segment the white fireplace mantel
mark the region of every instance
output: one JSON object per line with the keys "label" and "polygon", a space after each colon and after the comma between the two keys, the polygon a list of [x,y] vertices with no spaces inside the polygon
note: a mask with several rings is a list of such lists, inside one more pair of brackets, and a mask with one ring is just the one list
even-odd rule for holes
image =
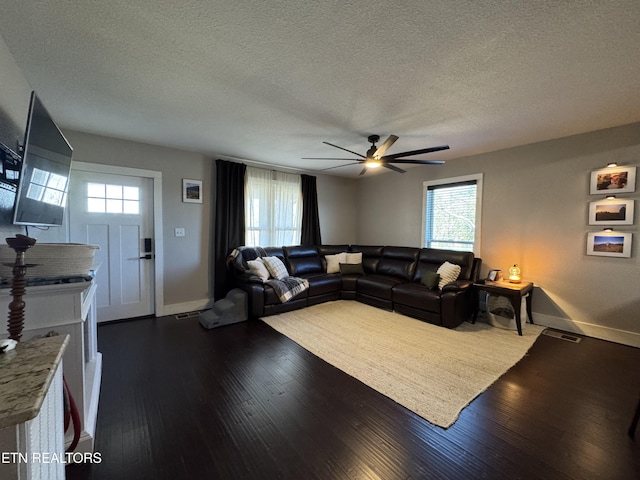
{"label": "white fireplace mantel", "polygon": [[[95,302],[96,286],[95,281],[83,281],[75,283],[66,283],[50,285],[27,286],[23,299],[25,303],[25,321],[22,340],[43,336],[50,332],[69,335],[69,342],[63,357],[63,373],[81,417],[82,429],[79,443],[75,452],[93,452],[103,356],[97,351],[97,331]],[[0,293],[0,312],[7,312],[4,318],[8,320],[8,306],[12,299],[9,288],[1,288]],[[67,446],[73,437],[71,426],[65,437]],[[0,338],[7,338],[6,328]]]}

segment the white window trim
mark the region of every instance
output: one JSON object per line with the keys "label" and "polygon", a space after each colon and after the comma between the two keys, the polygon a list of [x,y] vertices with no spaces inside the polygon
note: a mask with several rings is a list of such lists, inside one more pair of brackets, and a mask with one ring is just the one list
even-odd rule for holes
{"label": "white window trim", "polygon": [[433,186],[472,181],[476,181],[476,225],[474,239],[474,256],[481,257],[481,230],[482,220],[481,215],[482,209],[483,173],[426,181],[423,182],[422,208],[422,224],[420,245],[424,248],[425,246],[426,210],[426,197],[428,188]]}

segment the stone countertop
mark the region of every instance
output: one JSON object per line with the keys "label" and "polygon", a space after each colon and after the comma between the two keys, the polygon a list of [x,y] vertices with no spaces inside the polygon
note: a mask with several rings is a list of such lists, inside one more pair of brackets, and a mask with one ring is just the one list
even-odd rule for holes
{"label": "stone countertop", "polygon": [[69,340],[69,335],[60,335],[19,342],[15,349],[4,353],[0,353],[0,429],[16,425],[35,418],[39,412],[52,380]]}

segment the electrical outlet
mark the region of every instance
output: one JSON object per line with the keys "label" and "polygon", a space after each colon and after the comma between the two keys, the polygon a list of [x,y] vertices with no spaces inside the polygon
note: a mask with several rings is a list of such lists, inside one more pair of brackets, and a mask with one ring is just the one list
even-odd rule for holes
{"label": "electrical outlet", "polygon": [[175,236],[178,237],[184,237],[185,235],[185,229],[183,228],[175,228]]}

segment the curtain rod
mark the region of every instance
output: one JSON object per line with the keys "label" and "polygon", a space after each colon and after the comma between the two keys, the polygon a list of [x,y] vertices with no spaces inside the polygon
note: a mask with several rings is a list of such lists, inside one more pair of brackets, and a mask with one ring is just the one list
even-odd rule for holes
{"label": "curtain rod", "polygon": [[229,159],[244,162],[251,164],[262,166],[271,167],[288,170],[300,171],[304,172],[310,170],[299,168],[273,164],[271,163],[243,158],[229,155],[219,155],[217,156],[223,159]]}

